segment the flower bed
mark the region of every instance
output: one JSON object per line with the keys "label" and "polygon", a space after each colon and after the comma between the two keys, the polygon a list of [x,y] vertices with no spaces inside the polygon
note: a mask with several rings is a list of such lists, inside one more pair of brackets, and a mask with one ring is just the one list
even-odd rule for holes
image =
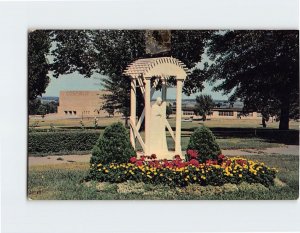
{"label": "flower bed", "polygon": [[227,183],[232,183],[237,184],[242,182],[255,183],[260,183],[268,187],[274,183],[274,180],[277,170],[269,167],[260,162],[249,160],[239,157],[228,158],[223,155],[219,155],[218,160],[207,160],[206,163],[199,163],[196,159],[197,153],[188,153],[189,161],[187,162],[181,160],[179,156],[175,156],[175,159],[171,161],[167,160],[156,160],[155,155],[149,156],[143,156],[139,159],[132,157],[128,163],[120,163],[122,164],[112,163],[107,165],[97,164],[91,164],[90,173],[86,180],[96,180],[102,182],[108,182],[117,183],[124,182],[128,180],[132,180],[138,182],[157,184],[162,184],[172,186],[178,186],[183,187],[189,184],[212,185],[218,186]]}

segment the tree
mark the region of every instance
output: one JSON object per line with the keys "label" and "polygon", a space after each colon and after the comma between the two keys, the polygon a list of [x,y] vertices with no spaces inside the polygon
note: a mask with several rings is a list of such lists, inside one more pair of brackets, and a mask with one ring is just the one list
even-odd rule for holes
{"label": "tree", "polygon": [[167,103],[166,110],[166,114],[168,120],[170,116],[173,112],[172,107],[172,105],[170,103],[168,105]]}
{"label": "tree", "polygon": [[36,98],[44,93],[49,81],[48,70],[49,72],[50,67],[47,61],[46,56],[49,54],[51,45],[50,31],[44,30],[36,30],[28,33],[28,87],[29,113],[32,113],[36,111],[38,107],[37,103]]}
{"label": "tree", "polygon": [[37,114],[37,111],[41,104],[41,100],[38,98],[37,98],[33,100],[29,100],[28,109],[28,113],[29,115],[33,115]]}
{"label": "tree", "polygon": [[42,115],[43,116],[47,114],[48,112],[47,111],[47,107],[43,104],[41,104],[37,110],[37,112],[35,112],[39,115]]}
{"label": "tree", "polygon": [[280,119],[279,129],[289,129],[289,118],[292,117],[291,113],[295,114],[299,116],[299,112],[290,111],[291,106],[295,105],[299,106],[299,86],[298,82],[299,70],[299,35],[298,31],[265,31],[229,31],[217,32],[212,35],[207,51],[209,56],[215,62],[208,69],[210,80],[213,81],[222,80],[222,83],[215,88],[215,90],[223,90],[226,95],[232,93],[231,100],[239,98],[245,103],[244,108],[247,109],[255,108],[259,111],[264,112],[266,108],[277,109],[278,115]]}
{"label": "tree", "polygon": [[[144,58],[150,56],[145,53],[145,31],[141,30],[79,30],[63,31],[52,31],[53,42],[57,45],[51,54],[55,57],[52,66],[55,78],[60,75],[78,72],[86,77],[90,77],[94,74],[100,74],[106,76],[102,81],[102,86],[111,93],[104,96],[106,102],[113,104],[114,108],[123,114],[127,120],[129,115],[130,99],[130,78],[123,75],[124,69],[133,61],[140,58]],[[193,72],[186,78],[183,90],[188,95],[204,89],[203,82],[208,76],[200,69],[196,65],[201,61],[201,57],[204,51],[206,40],[210,36],[210,31],[178,30],[172,32],[170,56],[176,57],[186,64]],[[140,115],[144,106],[143,96],[138,87],[137,89],[137,114]],[[169,84],[175,84],[175,80],[171,79]]]}
{"label": "tree", "polygon": [[101,109],[106,111],[109,115],[109,117],[114,116],[115,108],[114,106],[111,102],[107,101],[103,104],[103,105]]}
{"label": "tree", "polygon": [[196,96],[196,103],[194,111],[196,115],[201,115],[204,122],[206,119],[206,115],[209,115],[212,109],[215,105],[213,100],[211,96],[209,95],[198,95],[200,96]]}

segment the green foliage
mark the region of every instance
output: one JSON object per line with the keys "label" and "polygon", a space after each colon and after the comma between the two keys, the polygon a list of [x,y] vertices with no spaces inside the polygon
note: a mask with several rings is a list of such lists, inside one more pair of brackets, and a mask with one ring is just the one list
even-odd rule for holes
{"label": "green foliage", "polygon": [[[111,93],[104,96],[107,108],[113,107],[116,111],[121,112],[126,118],[129,114],[130,98],[130,80],[122,74],[124,69],[132,62],[138,59],[148,57],[145,50],[145,30],[61,30],[57,31],[52,31],[52,39],[57,45],[52,54],[55,58],[52,67],[55,77],[77,71],[86,77],[90,77],[94,74],[101,74],[106,76],[102,81],[103,87]],[[201,62],[201,57],[204,51],[206,40],[212,31],[180,30],[173,30],[171,33],[171,50],[169,55],[179,59],[190,68],[195,67],[198,62]],[[207,76],[199,69],[193,69],[192,74],[188,76],[184,83],[183,91],[188,94],[200,91],[204,88],[203,83]],[[143,109],[143,96],[138,87],[137,92],[137,114],[140,115]]]}
{"label": "green foliage", "polygon": [[28,114],[31,115],[36,115],[37,113],[37,111],[41,105],[41,100],[38,98],[31,100],[28,101]]}
{"label": "green foliage", "polygon": [[196,114],[197,115],[201,115],[204,122],[206,119],[206,115],[208,115],[211,111],[214,106],[215,105],[213,100],[211,96],[209,95],[200,95],[196,97],[196,103],[194,111]]}
{"label": "green foliage", "polygon": [[50,67],[47,61],[46,56],[49,54],[51,45],[50,35],[50,31],[44,30],[35,30],[28,33],[28,90],[29,108],[29,112],[33,112],[32,107],[36,107],[35,99],[44,93],[49,81],[48,70],[49,72]]}
{"label": "green foliage", "polygon": [[221,153],[220,147],[219,146],[216,141],[216,139],[211,130],[204,126],[201,126],[194,131],[190,138],[189,145],[188,143],[187,150],[194,150],[198,151],[199,157],[198,155],[198,159],[200,162],[204,162],[209,159],[216,160]]}
{"label": "green foliage", "polygon": [[91,164],[97,163],[101,163],[106,164],[112,162],[127,162],[130,158],[136,154],[131,144],[129,139],[129,135],[127,129],[122,125],[123,124],[119,122],[105,128],[103,135],[100,136],[96,144],[93,149],[92,153]]}
{"label": "green foliage", "polygon": [[95,131],[70,131],[66,132],[33,132],[29,133],[28,140],[28,154],[41,154],[62,152],[79,151],[88,151],[92,149],[96,142],[99,136],[99,133]]}
{"label": "green foliage", "polygon": [[255,110],[271,116],[275,114],[280,117],[280,122],[279,129],[289,129],[289,117],[295,117],[290,114],[292,113],[299,116],[299,111],[289,111],[294,106],[299,106],[299,32],[296,30],[292,31],[277,30],[250,30],[244,31],[235,30],[231,31],[216,32],[212,36],[208,46],[208,54],[211,59],[214,59],[214,63],[210,66],[209,70],[211,81],[215,81],[222,80],[221,84],[216,87],[215,90],[222,90],[226,94],[232,94],[231,99],[240,98],[244,103],[245,110]]}
{"label": "green foliage", "polygon": [[[28,173],[28,197],[32,199],[39,200],[111,200],[115,199],[120,200],[151,200],[155,199],[164,200],[170,199],[177,200],[193,200],[197,199],[206,200],[211,200],[213,199],[222,200],[296,200],[299,196],[299,156],[293,155],[256,155],[246,156],[252,159],[262,161],[271,166],[276,166],[279,170],[276,176],[287,185],[283,187],[275,185],[263,190],[262,184],[251,184],[242,182],[241,184],[226,184],[222,186],[200,186],[196,184],[189,185],[185,188],[173,188],[165,185],[151,184],[143,184],[144,193],[140,193],[141,187],[138,185],[139,193],[136,195],[135,182],[129,182],[117,184],[108,183],[90,182],[86,182],[82,183],[82,179],[87,176],[88,168],[88,164],[84,163],[67,163],[59,165],[29,166]],[[126,184],[130,188],[129,192],[123,188]]]}

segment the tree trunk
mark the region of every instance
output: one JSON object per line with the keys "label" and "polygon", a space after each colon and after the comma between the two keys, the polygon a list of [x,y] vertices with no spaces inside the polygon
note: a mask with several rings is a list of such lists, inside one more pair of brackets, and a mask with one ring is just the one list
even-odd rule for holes
{"label": "tree trunk", "polygon": [[279,129],[282,130],[289,130],[289,103],[290,105],[289,100],[289,98],[284,98],[281,102],[281,107],[280,118]]}
{"label": "tree trunk", "polygon": [[129,127],[128,121],[129,117],[127,116],[125,116],[125,127],[129,128],[127,127]]}
{"label": "tree trunk", "polygon": [[206,121],[206,115],[205,114],[202,116],[203,118],[202,117],[203,121]]}
{"label": "tree trunk", "polygon": [[264,117],[262,117],[262,124],[263,128],[266,128],[266,121]]}

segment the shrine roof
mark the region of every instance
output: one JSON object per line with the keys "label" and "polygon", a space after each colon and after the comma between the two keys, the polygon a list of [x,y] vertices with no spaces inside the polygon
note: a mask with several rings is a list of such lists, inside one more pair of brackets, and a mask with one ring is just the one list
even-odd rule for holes
{"label": "shrine roof", "polygon": [[130,76],[134,77],[141,76],[147,77],[164,75],[167,76],[174,76],[176,77],[185,76],[190,73],[188,69],[185,65],[184,63],[177,59],[172,57],[159,57],[157,58],[151,58],[139,59],[135,61],[128,65],[126,69],[124,70],[124,74]]}

